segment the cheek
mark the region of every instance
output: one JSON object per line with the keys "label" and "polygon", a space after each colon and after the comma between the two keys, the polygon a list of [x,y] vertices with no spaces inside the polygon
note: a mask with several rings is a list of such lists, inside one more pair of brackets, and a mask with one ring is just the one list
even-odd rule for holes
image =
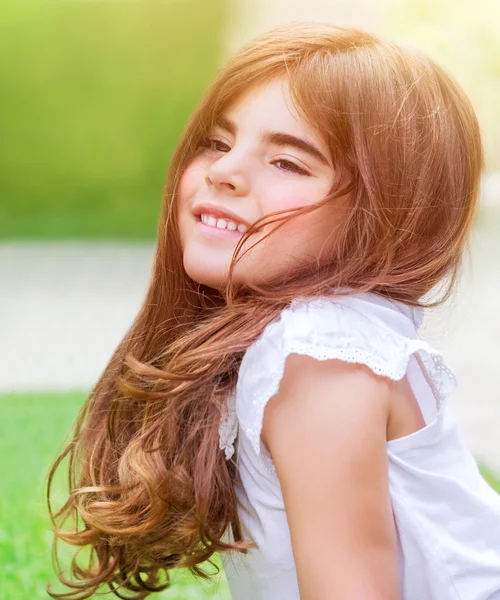
{"label": "cheek", "polygon": [[[339,218],[338,209],[326,205],[309,214],[299,215],[290,222],[281,226],[276,232],[276,237],[269,236],[267,249],[269,253],[278,252],[283,252],[289,257],[299,257],[305,254],[314,255],[329,239],[333,240],[335,227]],[[312,186],[310,181],[301,182],[297,180],[294,184],[266,196],[266,212],[283,211],[290,210],[314,204],[322,200],[328,192],[330,187],[330,182],[315,181]],[[277,222],[271,225],[271,230],[278,226]],[[292,213],[284,216],[292,216]]]}
{"label": "cheek", "polygon": [[201,169],[195,165],[191,165],[185,169],[179,183],[178,192],[180,201],[183,202],[193,196],[193,195],[203,180],[203,173]]}
{"label": "cheek", "polygon": [[[322,200],[329,191],[329,185],[320,181],[300,180],[291,181],[285,188],[282,184],[278,189],[268,188],[265,198],[265,206],[263,206],[263,212],[267,213],[291,210],[302,207],[311,205]],[[297,217],[294,223],[287,226],[293,229],[300,229],[303,227],[299,223],[318,221],[317,214],[321,211],[317,211],[309,215],[302,215]],[[291,217],[293,213],[283,215]]]}
{"label": "cheek", "polygon": [[270,193],[266,197],[265,207],[263,212],[267,213],[294,209],[303,206],[308,203],[306,199],[311,195],[310,190],[308,190],[307,186],[294,185],[290,185],[285,188],[282,186],[277,190],[269,189]]}

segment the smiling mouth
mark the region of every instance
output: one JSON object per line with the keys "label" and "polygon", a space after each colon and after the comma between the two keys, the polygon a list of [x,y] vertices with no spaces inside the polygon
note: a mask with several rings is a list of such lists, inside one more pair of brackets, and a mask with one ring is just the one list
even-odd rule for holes
{"label": "smiling mouth", "polygon": [[[202,223],[206,226],[221,230],[225,230],[233,232],[245,233],[248,228],[248,226],[244,224],[222,216],[210,215],[207,213],[194,214],[197,221]],[[221,221],[226,224],[222,227],[218,227],[217,224]],[[207,216],[210,220],[210,223],[206,222],[208,221]],[[201,218],[205,215],[205,219]]]}
{"label": "smiling mouth", "polygon": [[227,227],[221,228],[214,225],[209,225],[203,222],[200,215],[194,215],[196,222],[196,227],[203,233],[209,235],[223,237],[240,237],[244,234],[237,229],[234,230],[227,229]]}

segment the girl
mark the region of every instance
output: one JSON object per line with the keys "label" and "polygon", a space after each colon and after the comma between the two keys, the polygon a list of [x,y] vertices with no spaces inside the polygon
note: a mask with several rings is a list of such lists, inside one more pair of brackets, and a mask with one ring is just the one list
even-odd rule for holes
{"label": "girl", "polygon": [[[49,471],[48,494],[56,467],[69,455],[69,500],[52,516],[56,539],[91,549],[86,567],[73,559],[74,581],[58,576],[73,591],[51,597],[87,599],[104,583],[119,597],[141,598],[168,587],[171,569],[188,566],[197,577],[209,577],[199,565],[220,551],[234,600],[500,600],[500,497],[486,484],[464,442],[448,402],[457,381],[439,353],[417,335],[425,307],[434,307],[451,297],[474,220],[483,158],[479,128],[473,109],[460,87],[430,59],[359,30],[314,22],[295,22],[268,32],[240,51],[217,76],[188,123],[170,166],[160,219],[152,279],[142,308],[89,396],[76,423],[74,437]],[[64,530],[67,517],[73,518],[74,529]]]}

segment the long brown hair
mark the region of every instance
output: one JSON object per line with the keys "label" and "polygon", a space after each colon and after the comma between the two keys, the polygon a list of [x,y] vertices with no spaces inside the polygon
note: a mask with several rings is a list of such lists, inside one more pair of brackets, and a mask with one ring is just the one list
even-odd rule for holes
{"label": "long brown hair", "polygon": [[[150,284],[139,312],[89,395],[75,423],[73,436],[49,472],[47,490],[49,511],[55,531],[53,551],[60,581],[73,590],[62,595],[46,589],[52,597],[84,599],[106,584],[120,597],[142,598],[169,585],[169,569],[188,566],[197,577],[209,576],[198,566],[215,552],[256,547],[252,540],[243,540],[233,486],[236,464],[218,448],[219,426],[227,398],[236,384],[239,365],[246,349],[295,297],[370,291],[415,306],[436,306],[451,295],[474,219],[484,158],[478,122],[470,103],[458,84],[435,63],[415,50],[405,49],[360,30],[316,22],[294,22],[267,32],[239,51],[217,75],[187,124],[169,167],[157,233],[157,244]],[[299,113],[325,137],[335,168],[335,180],[328,196],[316,205],[294,209],[292,216],[267,215],[252,225],[236,246],[226,288],[221,292],[195,282],[184,273],[176,210],[177,188],[184,169],[197,152],[201,142],[221,114],[252,87],[277,78],[286,78]],[[230,278],[242,244],[265,223],[282,223],[350,194],[348,216],[336,235],[337,253],[260,284],[233,284]],[[73,582],[62,575],[57,556],[57,539],[90,550],[87,566],[80,565],[75,554],[71,567]],[[50,506],[52,477],[64,459],[68,457],[69,497],[55,515]],[[423,296],[440,285],[442,294],[431,303]],[[221,538],[230,526],[236,543],[226,544]]]}

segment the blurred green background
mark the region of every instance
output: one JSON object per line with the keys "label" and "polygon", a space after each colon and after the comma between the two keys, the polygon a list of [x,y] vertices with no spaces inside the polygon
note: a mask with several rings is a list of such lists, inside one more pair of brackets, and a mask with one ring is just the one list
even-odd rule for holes
{"label": "blurred green background", "polygon": [[3,4],[0,15],[0,96],[2,103],[0,114],[0,238],[152,238],[155,234],[162,189],[171,154],[189,115],[204,89],[217,70],[225,11],[225,0],[97,2],[89,1],[48,2],[20,0]]}
{"label": "blurred green background", "polygon": [[[0,117],[0,239],[50,239],[99,238],[154,239],[163,185],[171,153],[195,104],[220,65],[224,51],[224,27],[236,28],[229,18],[247,3],[242,0],[112,1],[81,1],[4,0],[0,14],[0,96],[3,102]],[[451,71],[469,93],[482,123],[489,172],[500,170],[500,123],[497,112],[500,101],[500,57],[498,35],[500,4],[497,0],[480,0],[481,4],[448,0],[384,0],[378,3],[376,30],[401,43],[418,45]],[[267,9],[260,0],[249,4],[254,10],[254,27],[264,27]],[[324,18],[324,12],[316,14],[313,1],[309,13],[311,18]],[[291,19],[296,2],[286,2]],[[250,32],[253,24],[243,21],[241,27]],[[357,11],[357,2],[352,2],[352,12]]]}

